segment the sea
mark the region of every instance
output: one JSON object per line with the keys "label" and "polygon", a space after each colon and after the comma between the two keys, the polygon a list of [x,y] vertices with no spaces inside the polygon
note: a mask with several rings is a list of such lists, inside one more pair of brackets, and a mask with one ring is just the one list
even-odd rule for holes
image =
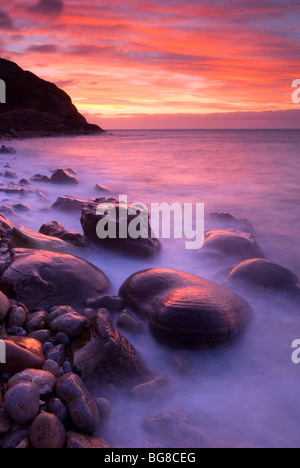
{"label": "sea", "polygon": [[[25,197],[0,193],[0,205],[27,203],[31,211],[7,216],[16,224],[38,230],[43,223],[56,220],[66,228],[81,233],[80,215],[52,210],[51,206],[59,196],[67,195],[91,200],[102,195],[94,189],[97,183],[109,187],[114,197],[126,194],[130,203],[142,203],[148,206],[152,203],[203,203],[205,207],[205,230],[220,228],[210,216],[211,212],[227,212],[240,219],[245,218],[253,225],[256,239],[268,259],[300,274],[299,234],[300,230],[300,130],[181,130],[117,130],[94,136],[17,140],[6,143],[18,150],[16,155],[1,155],[0,163],[3,168],[8,162],[19,178],[29,179],[36,173],[48,175],[57,168],[70,168],[76,171],[80,184],[71,186],[38,183],[34,185],[43,191],[43,198],[31,193]],[[250,291],[244,294],[254,312],[253,323],[240,341],[225,348],[211,351],[173,351],[160,345],[147,333],[141,337],[127,336],[155,375],[169,375],[173,383],[167,394],[162,398],[141,402],[132,401],[126,393],[112,393],[110,400],[112,408],[111,422],[104,435],[114,447],[148,447],[189,446],[184,434],[194,430],[202,432],[210,447],[300,447],[300,366],[292,362],[292,342],[300,337],[300,306],[282,301],[279,293],[265,298]],[[124,280],[133,273],[147,268],[162,267],[188,272],[215,281],[222,282],[217,273],[225,265],[206,261],[198,250],[186,250],[185,239],[162,239],[162,254],[153,259],[132,258],[115,252],[94,248],[86,250],[85,258],[103,270],[111,280],[111,294],[116,294]],[[144,421],[162,416],[175,415],[187,422],[181,424],[182,440],[178,442],[179,429],[174,422],[150,433]],[[191,363],[192,372],[180,374],[169,364],[174,353]],[[97,387],[92,390],[97,397],[103,396]],[[5,185],[9,181],[0,176]]]}

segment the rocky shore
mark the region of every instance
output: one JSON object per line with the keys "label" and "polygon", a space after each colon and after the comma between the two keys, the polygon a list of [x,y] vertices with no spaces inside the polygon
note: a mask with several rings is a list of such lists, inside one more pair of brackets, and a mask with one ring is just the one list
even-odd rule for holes
{"label": "rocky shore", "polygon": [[[257,243],[253,226],[246,220],[240,220],[227,213],[212,213],[212,219],[220,224],[219,229],[208,231],[201,255],[211,261],[219,261],[224,267],[219,276],[221,285],[194,275],[166,268],[138,271],[121,285],[118,296],[110,295],[110,280],[105,273],[105,263],[101,270],[82,258],[87,249],[113,250],[134,257],[147,259],[160,254],[160,241],[150,238],[151,227],[149,221],[149,239],[131,240],[127,243],[118,238],[103,243],[96,235],[95,227],[101,215],[97,214],[96,207],[107,202],[118,204],[113,198],[81,199],[59,196],[50,214],[56,210],[71,211],[80,217],[84,234],[68,231],[55,220],[42,225],[39,232],[14,224],[9,217],[17,211],[29,209],[25,203],[1,206],[0,225],[0,337],[6,344],[6,363],[0,363],[0,448],[108,448],[114,444],[106,435],[111,424],[111,395],[121,391],[129,398],[142,404],[156,399],[168,398],[174,383],[171,375],[155,375],[130,342],[130,338],[150,333],[156,341],[170,350],[170,374],[175,372],[183,378],[192,366],[178,354],[178,350],[205,350],[231,346],[237,340],[242,340],[253,317],[251,307],[241,295],[246,288],[258,295],[273,295],[282,290],[293,301],[300,301],[300,287],[298,279],[294,273],[264,258],[264,253]],[[207,447],[209,443],[206,437],[183,416],[175,412],[155,414],[144,422],[144,428],[154,440],[167,439],[170,447]],[[7,174],[0,190],[6,196],[17,193],[24,200],[29,193],[39,197],[44,195],[39,183],[57,184],[57,187],[81,183],[72,169],[57,168],[50,177],[34,173],[31,180],[20,180],[12,168],[6,166]],[[12,154],[13,148],[3,147],[2,154]],[[97,391],[98,397],[93,397],[95,386]]]}

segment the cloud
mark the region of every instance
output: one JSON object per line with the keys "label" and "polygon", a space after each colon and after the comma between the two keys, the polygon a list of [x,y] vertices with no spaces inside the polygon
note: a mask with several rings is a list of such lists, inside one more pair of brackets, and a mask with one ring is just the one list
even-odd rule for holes
{"label": "cloud", "polygon": [[58,15],[62,13],[64,7],[64,3],[63,0],[39,0],[37,4],[28,8],[28,11],[32,13],[46,15]]}
{"label": "cloud", "polygon": [[6,29],[11,30],[9,29],[14,29],[14,25],[12,20],[8,14],[2,10],[0,10],[0,29]]}
{"label": "cloud", "polygon": [[57,45],[53,44],[43,44],[41,45],[33,45],[27,48],[27,52],[41,53],[45,54],[56,53],[59,51],[59,47]]}

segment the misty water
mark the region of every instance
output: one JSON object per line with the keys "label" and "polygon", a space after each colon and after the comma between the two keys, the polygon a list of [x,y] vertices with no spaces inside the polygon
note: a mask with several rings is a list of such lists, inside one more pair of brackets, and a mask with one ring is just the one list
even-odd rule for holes
{"label": "misty water", "polygon": [[[60,167],[76,169],[80,184],[75,186],[58,186],[47,184],[38,184],[47,197],[41,198],[33,194],[23,197],[1,194],[1,205],[20,202],[30,205],[31,211],[25,215],[8,216],[14,223],[38,230],[43,223],[56,220],[68,229],[82,233],[78,215],[49,210],[58,195],[70,195],[79,198],[95,198],[99,195],[94,188],[97,183],[110,187],[115,195],[126,194],[129,201],[150,204],[156,202],[205,203],[206,229],[222,227],[209,219],[209,214],[216,211],[229,212],[238,218],[247,218],[254,226],[256,239],[264,251],[266,258],[287,267],[300,274],[299,234],[300,230],[300,184],[300,131],[114,131],[95,137],[55,138],[8,142],[18,151],[16,155],[0,157],[1,164],[9,163],[20,178],[28,178],[38,173],[51,175],[51,170]],[[170,374],[175,384],[166,397],[141,403],[132,402],[125,394],[111,394],[112,413],[110,427],[103,434],[114,447],[168,446],[172,437],[146,432],[144,421],[163,412],[174,411],[184,416],[191,426],[198,428],[206,437],[207,445],[221,447],[300,447],[300,402],[298,394],[300,382],[300,367],[292,363],[292,342],[300,337],[300,306],[276,294],[265,297],[246,290],[244,294],[254,312],[254,320],[242,339],[228,347],[212,351],[179,351],[174,353],[192,362],[194,372],[179,374],[170,364],[170,358],[174,352],[163,347],[147,334],[140,337],[127,336],[155,375]],[[215,274],[227,264],[205,261],[199,251],[185,249],[185,240],[162,239],[163,249],[160,256],[151,260],[132,259],[113,252],[95,248],[88,249],[85,258],[103,270],[112,282],[111,293],[116,295],[122,283],[129,275],[145,268],[160,267],[177,269],[222,282],[222,277]],[[183,447],[189,442],[182,440]]]}

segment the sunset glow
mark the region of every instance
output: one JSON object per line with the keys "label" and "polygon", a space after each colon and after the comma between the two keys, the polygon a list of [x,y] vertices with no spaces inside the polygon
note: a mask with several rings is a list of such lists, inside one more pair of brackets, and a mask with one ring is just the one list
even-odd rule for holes
{"label": "sunset glow", "polygon": [[89,119],[108,128],[143,127],[151,114],[168,126],[197,126],[197,122],[204,122],[200,115],[207,114],[293,110],[297,109],[291,98],[291,83],[300,76],[299,53],[300,48],[299,1],[221,0],[213,4],[207,0],[167,1],[108,1],[44,0],[36,1],[2,0],[0,11],[0,47],[1,57],[14,61],[21,66],[58,85],[71,95],[75,104]]}

